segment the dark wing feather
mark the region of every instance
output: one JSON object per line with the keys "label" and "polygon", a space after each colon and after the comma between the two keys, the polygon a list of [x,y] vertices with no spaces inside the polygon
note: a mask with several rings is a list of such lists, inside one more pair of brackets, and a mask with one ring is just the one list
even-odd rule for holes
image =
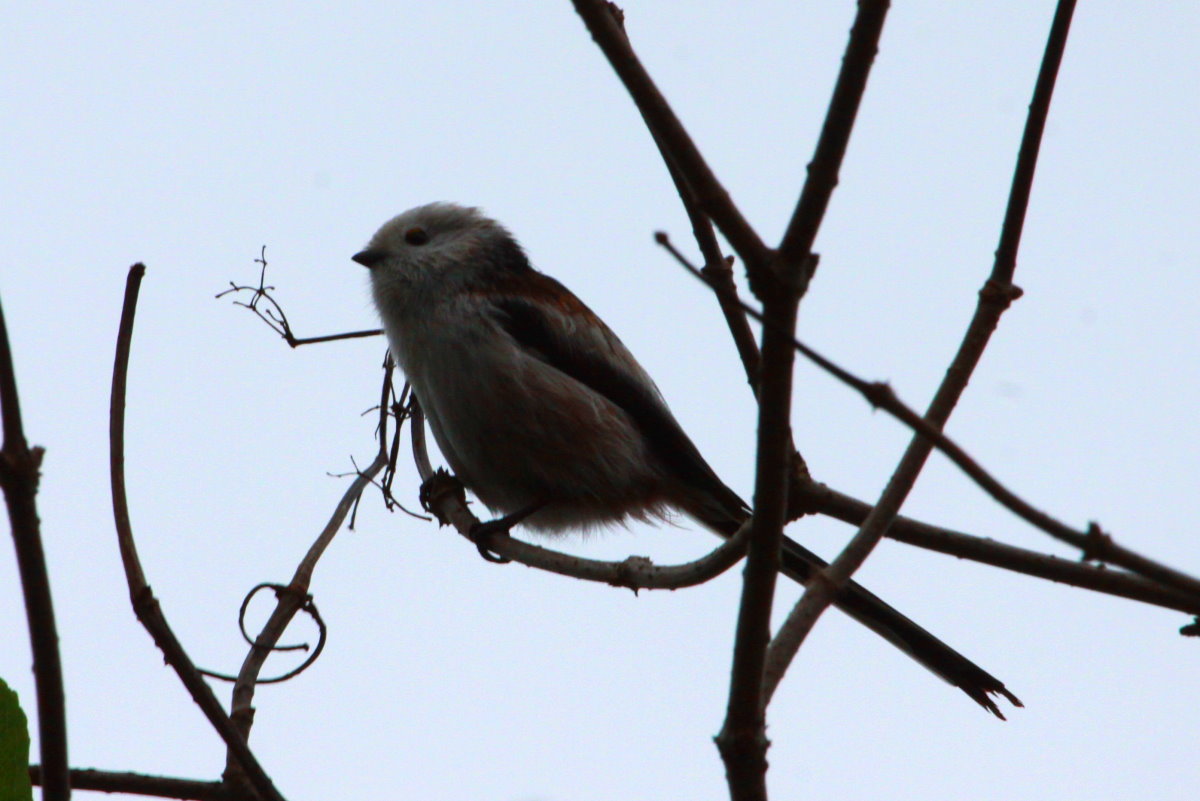
{"label": "dark wing feather", "polygon": [[[673,416],[652,383],[617,337],[585,306],[553,279],[537,273],[543,281],[552,282],[563,313],[580,319],[574,322],[586,322],[590,329],[597,325],[604,336],[604,343],[589,341],[580,335],[571,340],[560,333],[573,327],[558,325],[547,317],[547,306],[521,297],[506,296],[493,303],[498,310],[497,321],[509,335],[548,364],[610,401],[628,415],[649,443],[652,453],[665,465],[681,486],[698,490],[700,495],[717,500],[725,516],[741,520],[749,512],[746,504],[720,480]],[[623,362],[632,365],[632,370],[623,366]]]}

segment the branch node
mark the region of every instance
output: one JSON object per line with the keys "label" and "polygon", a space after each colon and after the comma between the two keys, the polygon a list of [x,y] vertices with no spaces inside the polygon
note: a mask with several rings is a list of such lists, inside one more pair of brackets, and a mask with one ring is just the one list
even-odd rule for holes
{"label": "branch node", "polygon": [[807,590],[822,593],[831,598],[837,596],[842,588],[843,583],[838,581],[831,573],[831,565],[818,570],[814,570],[805,586]]}
{"label": "branch node", "polygon": [[419,492],[419,500],[423,508],[428,512],[434,514],[441,526],[451,525],[451,521],[445,513],[445,505],[441,499],[449,496],[459,503],[466,505],[465,489],[461,482],[443,468],[438,468],[430,478],[422,483]]}
{"label": "branch node", "polygon": [[642,574],[647,574],[655,568],[651,559],[643,556],[632,555],[616,565],[616,574],[610,582],[610,586],[629,588],[636,596],[641,586],[638,577]]}
{"label": "branch node", "polygon": [[1088,526],[1085,539],[1082,545],[1080,560],[1086,562],[1094,561],[1100,562],[1105,560],[1113,545],[1112,537],[1102,530],[1098,523],[1091,521]]}
{"label": "branch node", "polygon": [[607,11],[624,33],[625,15],[623,9],[614,2],[606,1],[604,4]]}
{"label": "branch node", "polygon": [[1024,292],[1020,287],[1010,282],[989,278],[979,292],[980,300],[985,304],[996,306],[1005,311],[1012,303],[1023,296]]}
{"label": "branch node", "polygon": [[740,765],[743,769],[759,775],[765,775],[767,767],[766,754],[771,744],[762,727],[748,727],[744,729],[734,730],[724,727],[713,739],[729,772],[732,765]]}
{"label": "branch node", "polygon": [[873,409],[885,408],[890,406],[896,400],[896,396],[889,383],[880,381],[876,381],[867,383],[863,392],[864,396]]}

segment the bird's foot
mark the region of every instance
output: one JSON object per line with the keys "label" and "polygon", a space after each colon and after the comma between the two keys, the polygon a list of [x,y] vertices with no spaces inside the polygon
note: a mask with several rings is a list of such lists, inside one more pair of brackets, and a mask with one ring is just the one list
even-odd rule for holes
{"label": "bird's foot", "polygon": [[486,543],[491,537],[508,537],[512,527],[516,525],[543,507],[544,503],[538,502],[499,518],[475,524],[469,532],[468,537],[476,546],[481,556],[487,561],[502,564],[513,560],[496,553],[487,548]]}

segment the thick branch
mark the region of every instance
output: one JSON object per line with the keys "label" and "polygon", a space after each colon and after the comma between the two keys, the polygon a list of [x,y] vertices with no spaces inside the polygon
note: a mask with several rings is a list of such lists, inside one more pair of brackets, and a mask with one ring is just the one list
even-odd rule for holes
{"label": "thick branch", "polygon": [[[763,304],[765,323],[762,334],[762,374],[758,397],[760,405],[752,540],[749,547],[735,642],[730,694],[725,721],[716,741],[726,766],[728,784],[734,799],[765,799],[766,750],[769,745],[765,730],[765,674],[774,589],[780,562],[780,541],[788,507],[787,493],[795,456],[790,427],[791,399],[795,351],[792,346],[798,306],[816,262],[810,252],[812,239],[798,241],[794,235],[783,240],[789,250],[774,254],[770,270],[757,270],[747,263],[752,288]],[[801,194],[804,220],[811,225],[811,236],[815,235],[833,187],[876,47],[888,3],[862,0],[818,146]]]}
{"label": "thick branch", "polygon": [[3,312],[0,307],[0,414],[3,430],[3,442],[0,448],[0,487],[3,491],[12,529],[12,534],[24,599],[30,640],[37,700],[39,741],[42,763],[47,766],[43,799],[57,801],[70,798],[65,707],[61,659],[47,567],[41,537],[36,502],[43,448],[29,448],[23,431],[14,365]]}
{"label": "thick branch", "polygon": [[765,730],[765,708],[762,702],[766,647],[770,638],[770,618],[780,562],[780,544],[787,511],[787,487],[793,450],[791,446],[790,414],[794,355],[790,334],[796,323],[798,296],[781,293],[767,305],[766,314],[773,324],[763,328],[763,365],[759,396],[760,405],[753,526],[747,558],[735,638],[729,697],[724,724],[715,739],[726,767],[727,779],[733,798],[748,801],[766,798],[766,752],[769,745]]}
{"label": "thick branch", "polygon": [[[886,488],[854,538],[824,572],[825,580],[812,583],[785,622],[772,645],[771,661],[774,675],[781,676],[819,616],[830,604],[836,592],[863,562],[888,529],[911,489],[934,446],[932,439],[918,432],[911,441]],[[1012,271],[1000,263],[1001,248],[998,252],[990,277],[980,294],[976,311],[960,346],[924,417],[926,422],[940,433],[965,388],[1003,312],[1017,293],[1010,281]],[[1019,198],[1010,202],[1001,234],[1002,242],[1010,242],[1007,249],[1015,254],[1032,181],[1039,143],[1062,54],[1074,4],[1073,0],[1060,0],[1043,59],[1020,150],[1010,198]]]}

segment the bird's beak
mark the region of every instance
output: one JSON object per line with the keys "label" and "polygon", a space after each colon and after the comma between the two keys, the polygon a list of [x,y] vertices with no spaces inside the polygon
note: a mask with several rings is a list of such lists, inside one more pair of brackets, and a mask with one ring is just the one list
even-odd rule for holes
{"label": "bird's beak", "polygon": [[352,260],[370,269],[374,267],[384,258],[385,254],[381,251],[376,249],[368,248],[352,256]]}

